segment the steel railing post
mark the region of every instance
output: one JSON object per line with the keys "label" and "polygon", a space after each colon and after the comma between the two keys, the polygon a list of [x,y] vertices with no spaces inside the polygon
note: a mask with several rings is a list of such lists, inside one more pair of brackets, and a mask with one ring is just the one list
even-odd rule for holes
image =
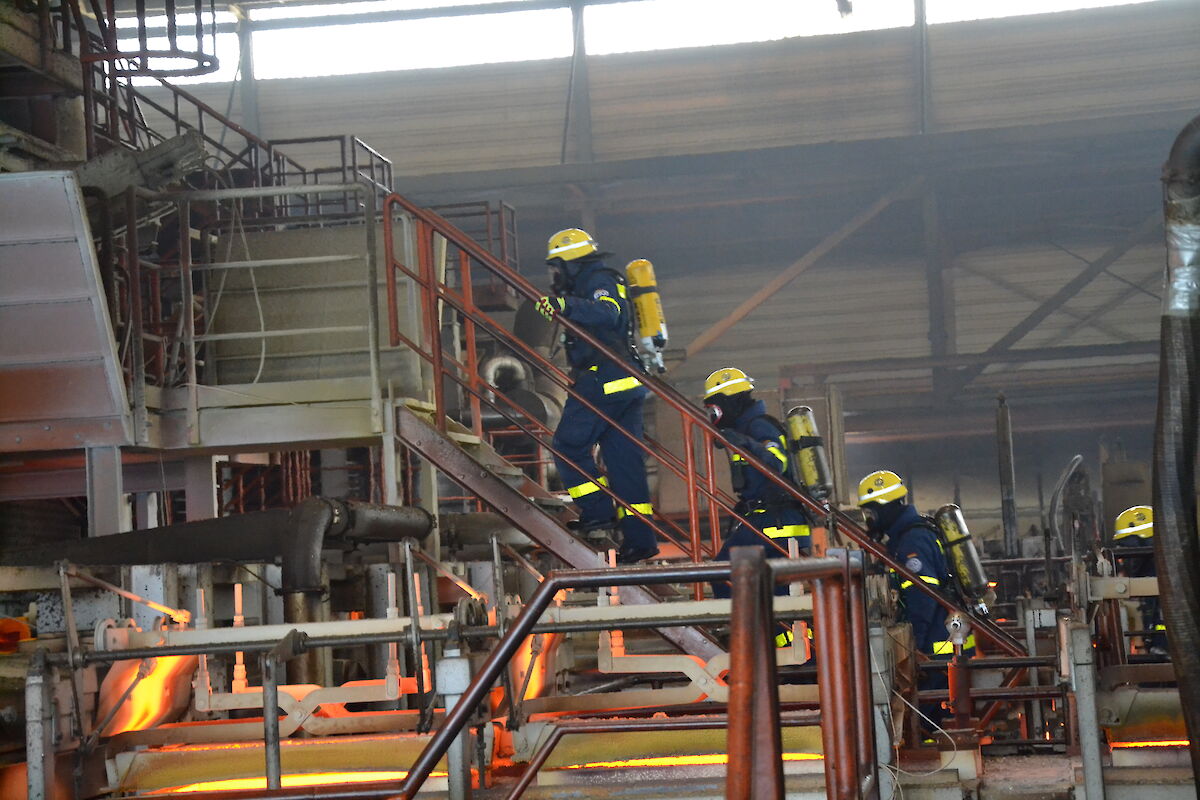
{"label": "steel railing post", "polygon": [[[685,458],[686,490],[688,513],[688,528],[691,550],[690,554],[692,562],[697,563],[702,561],[699,505],[693,430],[693,425],[687,417],[682,417],[682,438]],[[703,599],[704,593],[703,585],[697,582],[693,587],[693,598],[698,601]]]}
{"label": "steel railing post", "polygon": [[379,332],[378,281],[376,213],[376,197],[373,188],[361,185],[364,198],[364,211],[366,226],[366,265],[368,293],[367,304],[368,322],[367,320],[371,393],[371,407],[372,429],[376,432],[383,431],[383,418]]}

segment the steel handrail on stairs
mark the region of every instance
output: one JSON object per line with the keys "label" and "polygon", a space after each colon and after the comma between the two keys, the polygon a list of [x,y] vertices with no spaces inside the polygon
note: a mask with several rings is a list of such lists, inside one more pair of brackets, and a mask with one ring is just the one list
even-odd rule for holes
{"label": "steel handrail on stairs", "polygon": [[[471,302],[470,263],[478,264],[526,300],[534,303],[543,293],[446,220],[395,193],[384,200],[384,232],[390,332],[394,343],[404,343],[432,365],[436,425],[445,432],[447,408],[445,378],[472,386],[473,408],[481,391],[476,355],[469,346],[465,364],[452,363],[467,374],[463,380],[453,375],[441,346],[441,306],[449,306],[464,316],[472,338],[477,324],[541,369],[545,375],[570,391],[567,374],[479,309]],[[901,562],[891,557],[883,545],[841,512],[816,501],[776,474],[760,472],[811,514],[854,543],[950,611],[970,620],[978,636],[1009,655],[1026,655],[1026,651],[1017,640],[988,619],[977,617],[968,609],[924,583]],[[680,459],[648,437],[638,447],[683,479],[687,485],[692,560],[701,561],[705,553],[698,538],[702,504],[706,505],[715,530],[717,511],[748,523],[733,507],[732,499],[715,487],[715,473],[710,467],[701,480],[693,456]],[[642,377],[652,396],[680,414],[685,437],[698,433],[699,443],[711,463],[711,452],[716,443],[754,463],[752,455],[728,441],[706,418],[702,411],[674,388],[655,377]],[[409,277],[420,290],[424,321],[425,348],[403,335],[400,329],[397,271]],[[438,282],[432,258],[434,233],[459,252],[462,288],[458,290]],[[398,211],[415,220],[418,269],[416,273],[396,259],[394,228]],[[575,337],[594,346],[610,362],[622,364],[626,361],[569,319],[559,317],[559,323]],[[600,411],[577,394],[572,395],[595,411]],[[690,450],[695,442],[686,437],[683,445]],[[477,426],[479,413],[472,414]],[[652,525],[661,533],[662,525]]]}

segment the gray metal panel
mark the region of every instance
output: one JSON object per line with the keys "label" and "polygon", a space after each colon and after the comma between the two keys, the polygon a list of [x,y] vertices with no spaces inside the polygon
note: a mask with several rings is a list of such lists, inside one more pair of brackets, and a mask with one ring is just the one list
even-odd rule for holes
{"label": "gray metal panel", "polygon": [[[60,171],[0,175],[0,281],[0,340],[5,343],[0,365],[0,419],[11,424],[5,427],[4,449],[25,450],[47,441],[46,434],[75,445],[129,443],[130,423],[126,393],[83,201],[73,172]],[[21,433],[22,422],[36,423],[28,428],[32,436]]]}

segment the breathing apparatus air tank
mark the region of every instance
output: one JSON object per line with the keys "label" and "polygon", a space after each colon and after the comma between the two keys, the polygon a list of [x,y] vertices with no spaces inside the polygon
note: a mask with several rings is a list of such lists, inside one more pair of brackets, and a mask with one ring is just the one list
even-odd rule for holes
{"label": "breathing apparatus air tank", "polygon": [[665,317],[652,263],[645,259],[635,259],[626,266],[626,281],[635,316],[635,347],[645,369],[648,373],[652,364],[660,374],[666,371],[662,356],[668,339]]}
{"label": "breathing apparatus air tank", "polygon": [[830,496],[832,489],[831,474],[823,442],[820,436],[812,409],[806,406],[796,406],[787,413],[785,424],[790,452],[789,467],[794,481],[805,488],[815,500],[824,501]]}
{"label": "breathing apparatus air tank", "polygon": [[934,521],[939,532],[950,572],[963,598],[975,604],[975,610],[984,615],[988,613],[986,601],[990,591],[989,582],[960,507],[955,504],[946,504],[934,513]]}

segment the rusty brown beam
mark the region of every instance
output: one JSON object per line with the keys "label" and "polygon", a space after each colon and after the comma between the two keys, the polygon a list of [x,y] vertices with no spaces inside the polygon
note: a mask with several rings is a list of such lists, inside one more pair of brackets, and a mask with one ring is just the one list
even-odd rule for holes
{"label": "rusty brown beam", "polygon": [[[529,500],[464,451],[458,444],[439,432],[409,409],[401,407],[397,411],[397,433],[399,440],[444,473],[452,480],[474,493],[512,524],[565,563],[576,569],[594,569],[604,564],[598,552],[574,536]],[[722,652],[721,648],[695,627],[672,627],[656,629],[661,636],[684,652],[707,661]],[[648,604],[660,602],[658,598],[643,586],[629,586],[621,592],[622,601],[628,604]]]}
{"label": "rusty brown beam", "polygon": [[[1161,215],[1157,211],[1146,218],[1123,238],[1090,263],[1078,274],[1026,316],[985,351],[989,356],[1005,353],[1063,305],[1128,252],[1153,232],[1160,230],[1162,225]],[[952,394],[960,391],[985,370],[988,365],[982,364],[964,369],[949,382],[948,387]]]}
{"label": "rusty brown beam", "polygon": [[925,184],[922,176],[910,180],[879,198],[821,241],[739,305],[729,314],[704,330],[687,345],[685,357],[691,358],[717,340],[774,294],[789,284],[843,242],[862,228],[895,202],[912,196]]}
{"label": "rusty brown beam", "polygon": [[786,388],[798,385],[806,379],[811,380],[837,375],[860,373],[894,373],[919,370],[985,367],[992,364],[1066,360],[1156,354],[1158,346],[1156,339],[1138,342],[1017,349],[995,354],[987,352],[958,354],[941,357],[916,357],[849,360],[787,365],[779,369]]}

